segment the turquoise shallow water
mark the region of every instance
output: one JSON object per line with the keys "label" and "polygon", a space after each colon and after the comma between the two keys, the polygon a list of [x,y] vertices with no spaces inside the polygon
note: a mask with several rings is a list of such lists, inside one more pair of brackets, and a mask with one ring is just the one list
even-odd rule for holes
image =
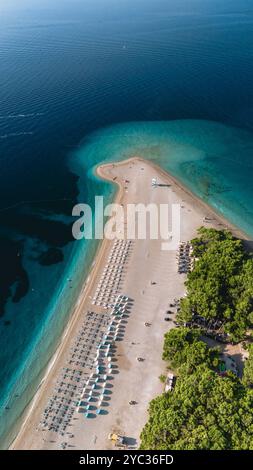
{"label": "turquoise shallow water", "polygon": [[[192,191],[247,233],[250,238],[253,234],[253,213],[251,207],[253,192],[251,181],[253,145],[253,133],[214,122],[195,120],[177,120],[179,121],[143,122],[134,122],[110,126],[93,133],[84,139],[79,148],[69,156],[69,169],[78,176],[79,202],[85,202],[93,206],[95,195],[105,195],[105,203],[111,201],[115,193],[116,187],[95,177],[95,168],[100,162],[117,161],[136,155],[141,156],[158,164],[173,175]],[[59,276],[58,286],[47,308],[45,317],[33,327],[34,335],[29,347],[25,349],[23,358],[19,358],[21,366],[16,372],[2,400],[10,409],[3,409],[0,422],[1,440],[1,447],[6,447],[18,428],[23,411],[37,388],[45,368],[57,345],[93,259],[98,245],[97,241],[83,241],[72,244],[67,254],[70,261],[64,271],[53,272],[52,276]],[[23,300],[23,309],[36,309],[36,277],[33,283],[35,287],[34,302]],[[72,278],[71,288],[67,278]],[[48,277],[46,283],[51,283]],[[38,284],[42,281],[38,278]]]}
{"label": "turquoise shallow water", "polygon": [[[9,0],[0,4],[0,217],[0,446],[5,448],[15,433],[22,412],[37,388],[45,367],[55,349],[94,255],[96,244],[74,242],[71,233],[71,209],[78,202],[92,202],[95,194],[106,194],[109,200],[113,195],[112,186],[97,180],[93,174],[94,166],[102,160],[119,159],[138,153],[159,163],[248,233],[252,235],[251,188],[252,135],[237,128],[253,130],[253,94],[252,81],[253,19],[252,0],[130,0],[124,1],[112,0]],[[80,148],[69,158],[69,152],[83,139]],[[74,280],[71,286],[67,280],[67,276]],[[42,264],[45,255],[48,262]]]}
{"label": "turquoise shallow water", "polygon": [[178,121],[142,122],[136,122],[114,125],[94,133],[84,141],[82,146],[75,154],[76,159],[86,170],[99,162],[111,160],[120,160],[138,155],[153,161],[172,174],[188,187],[193,193],[200,197],[250,236],[253,236],[253,211],[251,205],[253,193],[252,177],[253,163],[253,133],[242,129],[225,125],[215,122],[199,120],[176,120]]}
{"label": "turquoise shallow water", "polygon": [[[56,267],[45,280],[43,287],[45,294],[50,287],[50,282],[55,282],[55,278],[58,278],[58,283],[49,304],[45,306],[45,316],[41,319],[30,319],[29,329],[33,330],[33,338],[29,345],[23,349],[22,357],[14,357],[13,360],[18,360],[20,365],[13,373],[12,380],[8,381],[0,400],[1,404],[0,421],[0,449],[7,448],[15,436],[22,422],[25,410],[38,388],[47,367],[58,345],[68,320],[82,288],[96,253],[99,241],[90,241],[82,240],[71,245],[63,252],[69,261],[64,270]],[[102,181],[98,181],[91,171],[90,180],[88,177],[85,187],[89,189],[89,196],[85,203],[93,204],[95,194],[103,194],[106,203],[112,200],[116,190],[114,186]],[[31,265],[27,267],[33,272],[34,299],[23,299],[21,303],[23,311],[29,316],[32,312],[36,313],[38,304],[41,300],[37,295],[41,286],[41,279]],[[2,353],[9,347],[8,337],[1,342]],[[75,164],[72,168],[82,173],[84,169]],[[17,327],[17,335],[22,335],[22,328],[20,333]],[[82,194],[82,185],[80,185],[80,199]],[[15,347],[13,342],[13,355],[15,356]],[[6,373],[8,373],[8,363],[6,363]]]}

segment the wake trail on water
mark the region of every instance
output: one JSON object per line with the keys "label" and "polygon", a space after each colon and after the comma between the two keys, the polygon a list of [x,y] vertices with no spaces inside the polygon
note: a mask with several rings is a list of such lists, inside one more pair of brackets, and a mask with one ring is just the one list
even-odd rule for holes
{"label": "wake trail on water", "polygon": [[37,113],[18,114],[14,114],[0,115],[0,120],[16,119],[23,118],[27,118],[40,117],[45,115],[45,113],[39,112]]}
{"label": "wake trail on water", "polygon": [[28,132],[19,132],[9,133],[1,135],[0,134],[0,139],[2,139],[2,140],[14,137],[25,136],[30,136],[34,135],[34,132],[30,131],[26,131]]}

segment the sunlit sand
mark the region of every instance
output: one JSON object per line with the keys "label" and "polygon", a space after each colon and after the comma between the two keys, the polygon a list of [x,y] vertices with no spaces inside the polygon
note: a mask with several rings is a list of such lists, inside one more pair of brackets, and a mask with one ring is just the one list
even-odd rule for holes
{"label": "sunlit sand", "polygon": [[[109,433],[114,432],[124,436],[128,448],[138,448],[141,431],[147,419],[148,405],[151,399],[162,392],[164,386],[158,377],[166,372],[166,366],[162,359],[163,334],[170,328],[175,327],[173,321],[165,321],[166,312],[174,301],[185,294],[185,274],[178,271],[177,250],[161,251],[161,239],[153,240],[114,241],[103,240],[97,254],[93,268],[81,293],[60,346],[34,399],[20,432],[12,446],[15,449],[111,449],[114,445],[108,438]],[[124,208],[129,203],[181,204],[181,242],[186,242],[195,236],[197,228],[202,225],[224,228],[227,223],[158,167],[137,157],[117,164],[109,164],[98,167],[97,171],[100,176],[118,184],[117,202]],[[152,186],[153,177],[160,182],[159,186]],[[175,320],[175,312],[170,317]]]}

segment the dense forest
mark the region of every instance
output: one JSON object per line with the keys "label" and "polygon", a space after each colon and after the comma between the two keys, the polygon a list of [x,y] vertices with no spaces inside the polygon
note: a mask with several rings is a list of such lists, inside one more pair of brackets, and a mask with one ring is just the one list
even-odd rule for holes
{"label": "dense forest", "polygon": [[253,324],[253,259],[244,249],[242,241],[237,239],[228,231],[218,231],[214,229],[208,229],[201,227],[199,231],[199,237],[192,241],[194,261],[194,269],[188,274],[186,283],[187,291],[187,296],[181,300],[181,310],[178,318],[182,323],[191,322],[194,317],[200,317],[208,321],[218,324],[220,328],[228,337],[231,342],[237,342],[243,339],[248,329],[252,328]]}
{"label": "dense forest", "polygon": [[[225,376],[221,376],[218,369],[219,355],[217,350],[208,348],[206,344],[199,339],[199,332],[193,331],[187,328],[182,327],[168,331],[166,335],[164,345],[164,358],[168,360],[171,366],[177,372],[177,378],[174,390],[163,394],[151,401],[149,411],[149,420],[141,433],[141,449],[172,450],[186,450],[201,449],[205,450],[246,449],[253,450],[253,390],[242,383],[232,372],[228,372]],[[246,362],[251,365],[251,380],[253,367],[252,359]]]}
{"label": "dense forest", "polygon": [[[253,287],[253,263],[249,254],[244,250],[242,242],[233,237],[229,232],[200,228],[198,237],[192,241],[194,261],[194,268],[188,275],[186,283],[188,296],[181,300],[178,322],[190,324],[190,327],[182,326],[172,329],[164,337],[163,358],[177,377],[174,389],[165,393],[151,401],[149,409],[149,419],[141,434],[141,449],[169,450],[186,450],[201,449],[205,450],[246,449],[253,450],[253,347],[250,343],[253,316],[252,311]],[[191,319],[195,316],[219,323],[231,342],[237,342],[244,339],[244,345],[250,352],[245,364],[243,378],[239,378],[232,372],[228,371],[225,375],[220,373],[220,347],[210,348],[203,339],[204,329],[193,327]]]}

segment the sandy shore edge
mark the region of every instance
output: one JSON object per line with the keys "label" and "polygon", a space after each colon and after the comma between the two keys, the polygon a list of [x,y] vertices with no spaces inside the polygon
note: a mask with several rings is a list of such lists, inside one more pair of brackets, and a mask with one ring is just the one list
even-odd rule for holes
{"label": "sandy shore edge", "polygon": [[[57,365],[57,361],[63,353],[66,345],[70,339],[79,319],[80,312],[80,308],[86,300],[93,283],[101,268],[107,244],[107,240],[102,240],[98,246],[92,265],[76,303],[70,316],[65,330],[59,342],[59,345],[48,365],[43,378],[36,393],[31,401],[26,413],[24,420],[16,437],[8,449],[12,450],[19,447],[19,442],[27,430],[28,424],[33,414],[34,409],[39,407],[40,400],[47,388],[49,378]],[[112,163],[108,163],[100,165],[95,168],[96,175],[118,186],[114,199],[114,203],[119,203],[122,198],[124,191],[122,182],[121,182],[109,175],[108,169],[136,161],[142,162],[153,167],[155,171],[163,177],[172,182],[176,189],[185,197],[189,198],[192,204],[212,217],[221,224],[221,228],[226,228],[232,231],[234,235],[245,240],[248,239],[247,235],[231,224],[221,215],[195,195],[174,177],[153,162],[147,161],[137,156],[123,161]]]}

